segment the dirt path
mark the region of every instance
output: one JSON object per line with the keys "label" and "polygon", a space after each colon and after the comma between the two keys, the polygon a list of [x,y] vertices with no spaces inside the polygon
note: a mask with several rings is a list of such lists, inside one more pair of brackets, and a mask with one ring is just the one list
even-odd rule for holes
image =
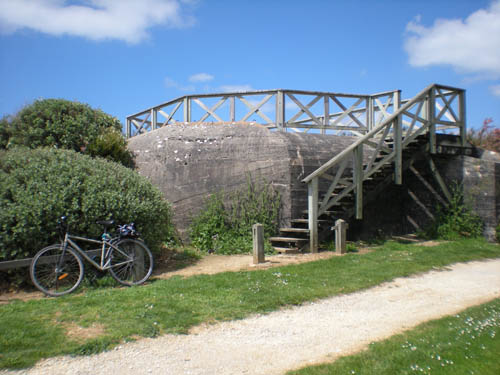
{"label": "dirt path", "polygon": [[468,307],[500,297],[500,259],[452,265],[447,271],[434,271],[416,277],[402,278],[362,292],[332,298],[298,307],[236,321],[209,326],[196,327],[189,335],[166,335],[156,339],[146,339],[120,346],[114,350],[89,357],[62,357],[45,360],[23,373],[30,374],[191,374],[282,374],[288,370],[310,364],[329,360],[361,350],[371,342],[381,340],[429,320],[456,313]]}

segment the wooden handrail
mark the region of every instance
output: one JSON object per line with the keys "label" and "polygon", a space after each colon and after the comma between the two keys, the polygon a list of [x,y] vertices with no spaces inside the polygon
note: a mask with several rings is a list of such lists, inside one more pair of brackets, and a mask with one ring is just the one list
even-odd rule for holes
{"label": "wooden handrail", "polygon": [[393,121],[402,113],[412,106],[417,102],[421,100],[423,96],[428,96],[428,91],[436,87],[443,87],[436,84],[431,84],[416,95],[414,98],[410,100],[395,112],[387,118],[378,126],[370,131],[351,145],[338,154],[302,180],[302,182],[309,183],[312,179],[321,175],[337,163],[340,162],[358,147],[381,131]]}

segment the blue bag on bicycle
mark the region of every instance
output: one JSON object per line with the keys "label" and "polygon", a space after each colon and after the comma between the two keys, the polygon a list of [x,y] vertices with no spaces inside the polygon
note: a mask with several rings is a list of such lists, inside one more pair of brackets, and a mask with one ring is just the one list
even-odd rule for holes
{"label": "blue bag on bicycle", "polygon": [[136,228],[134,223],[129,223],[131,224],[126,224],[118,226],[118,230],[120,237],[135,238],[139,237],[140,235]]}

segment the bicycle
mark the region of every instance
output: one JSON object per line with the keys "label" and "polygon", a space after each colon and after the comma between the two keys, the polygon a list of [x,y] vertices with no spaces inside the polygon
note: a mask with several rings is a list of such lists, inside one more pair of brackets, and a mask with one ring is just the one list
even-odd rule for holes
{"label": "bicycle", "polygon": [[[57,297],[73,292],[81,284],[84,274],[84,266],[82,258],[100,271],[108,271],[115,280],[123,285],[129,286],[142,284],[150,277],[153,267],[153,256],[142,240],[131,238],[137,233],[133,224],[119,226],[120,235],[112,238],[107,229],[115,224],[113,220],[101,221],[95,221],[99,225],[103,225],[104,231],[100,240],[77,236],[70,234],[66,219],[63,215],[58,222],[58,229],[62,240],[60,244],[55,244],[44,248],[38,252],[32,260],[30,266],[30,277],[36,287],[46,295]],[[99,248],[85,252],[75,241],[101,246]],[[94,261],[98,258],[98,262]]]}

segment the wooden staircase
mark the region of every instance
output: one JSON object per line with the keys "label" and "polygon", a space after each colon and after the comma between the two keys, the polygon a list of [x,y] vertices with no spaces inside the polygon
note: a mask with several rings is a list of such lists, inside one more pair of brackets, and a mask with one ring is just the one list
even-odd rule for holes
{"label": "wooden staircase", "polygon": [[[320,239],[331,227],[336,219],[341,218],[347,221],[352,218],[363,219],[363,206],[384,193],[389,184],[401,185],[404,171],[412,166],[415,159],[437,153],[437,133],[445,134],[451,131],[458,135],[459,147],[464,148],[466,144],[465,90],[436,84],[431,84],[410,100],[401,101],[398,92],[394,93],[393,98],[384,107],[379,103],[377,94],[371,98],[378,104],[379,119],[373,111],[373,102],[365,108],[366,117],[373,126],[366,126],[362,132],[355,132],[359,139],[336,155],[301,181],[308,184],[308,209],[301,217],[291,221],[291,228],[282,228],[279,236],[270,238],[271,243],[277,251],[284,253],[303,251],[317,252]],[[325,114],[324,122],[328,125],[335,118],[328,118]],[[390,104],[393,108],[392,114],[387,111]],[[433,174],[439,179],[434,165]],[[360,123],[351,113],[351,119]]]}
{"label": "wooden staircase", "polygon": [[[303,210],[301,218],[291,220],[291,227],[280,228],[280,232],[279,236],[268,238],[272,246],[277,252],[285,254],[290,254],[302,252],[309,250],[310,235],[308,214],[308,210]],[[331,228],[337,219],[342,219],[347,221],[353,218],[356,212],[355,204],[355,196],[354,190],[345,195],[333,206],[329,210],[322,213],[318,220],[318,231],[320,240],[331,234]],[[392,162],[387,162],[372,175],[363,181],[363,194],[365,198],[363,201],[363,205],[370,203],[390,185],[394,183],[394,167]],[[424,156],[429,151],[428,136],[421,135],[408,144],[403,151],[402,155],[403,159],[403,172],[412,165],[414,161]],[[338,196],[347,185],[340,184],[332,190],[331,197]],[[375,163],[383,159],[387,152],[383,152],[375,158]],[[385,142],[391,150],[394,146],[394,142],[389,139]],[[323,201],[325,197],[326,191],[319,191],[320,197],[319,201]],[[367,163],[363,163],[363,169],[367,168]],[[346,181],[353,182],[348,179]]]}

